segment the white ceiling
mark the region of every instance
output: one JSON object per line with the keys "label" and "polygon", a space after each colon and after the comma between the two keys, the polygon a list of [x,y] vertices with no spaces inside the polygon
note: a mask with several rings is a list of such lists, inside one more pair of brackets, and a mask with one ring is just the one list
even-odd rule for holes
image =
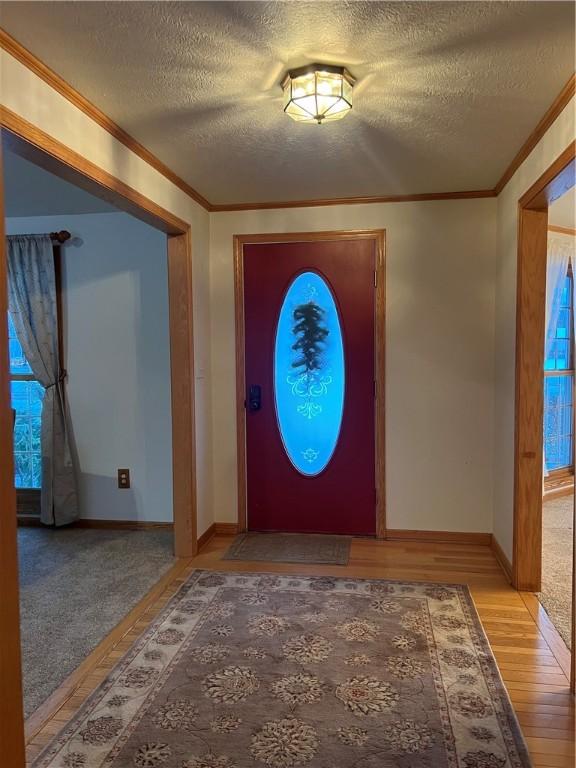
{"label": "white ceiling", "polygon": [[64,215],[110,212],[118,212],[116,208],[44,170],[4,148],[3,154],[4,204],[6,217],[22,217]]}
{"label": "white ceiling", "polygon": [[[293,2],[2,2],[0,8],[2,26],[213,203],[225,203],[491,189],[574,70],[574,4],[570,2]],[[352,113],[344,121],[322,126],[296,124],[283,115],[280,83],[284,70],[314,61],[345,64],[358,79]]]}

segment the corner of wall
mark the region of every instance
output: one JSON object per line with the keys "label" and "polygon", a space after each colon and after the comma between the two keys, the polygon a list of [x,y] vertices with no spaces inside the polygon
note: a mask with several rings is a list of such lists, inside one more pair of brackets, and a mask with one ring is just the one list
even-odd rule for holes
{"label": "corner of wall", "polygon": [[575,114],[575,102],[574,97],[566,106],[508,182],[497,198],[497,244],[495,331],[495,391],[494,456],[494,482],[493,534],[506,557],[511,561],[513,552],[513,515],[515,395],[516,276],[518,201],[522,195],[546,170],[576,137]]}

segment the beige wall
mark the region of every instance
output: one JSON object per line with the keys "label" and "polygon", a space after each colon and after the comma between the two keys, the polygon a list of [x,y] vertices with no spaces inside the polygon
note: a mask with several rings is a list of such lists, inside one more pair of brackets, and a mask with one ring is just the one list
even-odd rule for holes
{"label": "beige wall", "polygon": [[573,229],[576,227],[576,188],[572,187],[571,189],[556,200],[549,206],[548,215],[548,224]]}
{"label": "beige wall", "polygon": [[4,51],[0,50],[0,92],[3,105],[179,217],[191,224],[193,259],[196,387],[197,498],[198,502],[198,534],[203,533],[213,521],[211,491],[211,409],[209,373],[210,369],[209,322],[209,268],[209,214],[183,192],[25,67]]}
{"label": "beige wall", "polygon": [[[82,519],[124,520],[168,523],[173,520],[172,497],[172,454],[166,450],[172,439],[171,419],[167,258],[166,235],[125,212],[9,218],[5,221],[7,234],[42,233],[68,229],[73,239],[61,249],[64,355],[67,378],[66,386],[79,479],[79,512]],[[130,468],[131,489],[117,489],[117,470],[120,466]]]}
{"label": "beige wall", "polygon": [[4,51],[0,52],[1,99],[4,105],[192,225],[193,249],[199,534],[213,521],[234,521],[236,513],[235,399],[234,349],[232,235],[236,233],[359,228],[386,228],[388,233],[387,418],[387,467],[388,525],[393,528],[494,531],[507,554],[511,555],[512,529],[515,282],[517,199],[575,136],[573,102],[563,112],[497,199],[332,207],[208,215],[201,207]]}
{"label": "beige wall", "polygon": [[494,462],[495,494],[493,533],[507,556],[512,559],[514,451],[515,341],[516,307],[516,279],[518,200],[574,139],[576,135],[574,114],[575,104],[573,99],[566,107],[525,161],[519,168],[498,198],[498,236],[496,295],[496,393]]}
{"label": "beige wall", "polygon": [[458,201],[321,207],[302,209],[213,214],[211,218],[211,287],[214,477],[214,508],[217,521],[236,521],[235,376],[233,254],[233,234],[368,228],[387,229],[386,440],[388,526],[397,529],[492,531],[492,489],[495,240],[496,236],[496,199]]}

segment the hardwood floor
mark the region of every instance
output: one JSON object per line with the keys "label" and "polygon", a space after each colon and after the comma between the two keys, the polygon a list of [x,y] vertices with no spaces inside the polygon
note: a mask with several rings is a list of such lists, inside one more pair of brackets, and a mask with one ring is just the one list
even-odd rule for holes
{"label": "hardwood floor", "polygon": [[533,595],[519,593],[510,587],[491,550],[486,546],[428,543],[354,540],[349,565],[338,566],[220,561],[221,556],[230,544],[231,537],[216,536],[207,543],[199,555],[192,559],[180,561],[88,658],[27,724],[27,752],[29,762],[66,723],[158,613],[194,568],[234,571],[290,572],[294,573],[463,583],[468,584],[531,752],[534,768],[574,768],[575,758],[574,719],[575,709],[568,682],[569,655]]}

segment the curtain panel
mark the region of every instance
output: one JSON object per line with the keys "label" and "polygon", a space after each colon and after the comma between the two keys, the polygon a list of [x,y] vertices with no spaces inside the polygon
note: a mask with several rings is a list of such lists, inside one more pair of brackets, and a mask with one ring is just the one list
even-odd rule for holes
{"label": "curtain panel", "polygon": [[59,526],[71,523],[79,517],[77,479],[70,442],[69,417],[64,392],[65,373],[62,367],[58,345],[58,321],[55,274],[52,241],[48,235],[18,235],[7,237],[9,311],[19,340],[34,375],[45,390],[42,409],[41,434],[42,472],[41,501],[41,521],[46,524]]}

